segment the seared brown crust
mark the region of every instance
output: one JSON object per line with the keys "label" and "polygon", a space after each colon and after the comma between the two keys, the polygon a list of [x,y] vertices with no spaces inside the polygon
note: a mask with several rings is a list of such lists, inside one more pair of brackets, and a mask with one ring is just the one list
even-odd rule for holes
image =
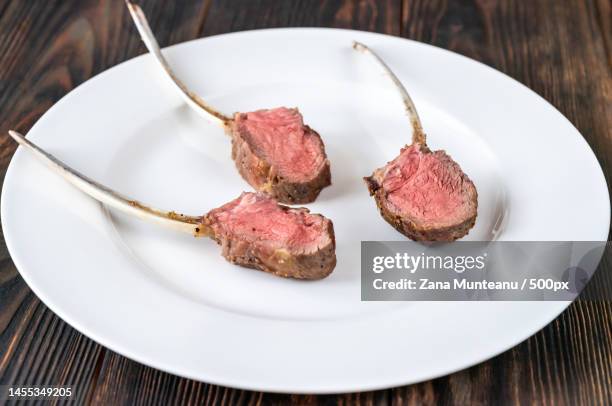
{"label": "seared brown crust", "polygon": [[[285,179],[277,173],[276,169],[261,157],[257,155],[247,140],[234,124],[235,119],[228,128],[232,141],[232,157],[240,174],[251,186],[285,204],[303,204],[313,202],[323,188],[331,185],[331,174],[329,161],[325,154],[325,163],[319,172],[306,182],[292,182]],[[305,126],[308,131],[312,132],[323,145],[320,135],[309,127]]]}
{"label": "seared brown crust", "polygon": [[[448,227],[441,228],[433,227],[420,227],[409,219],[403,218],[395,214],[389,209],[387,200],[383,189],[373,176],[368,177],[364,177],[366,184],[371,195],[374,196],[377,206],[383,218],[397,230],[411,239],[417,241],[453,241],[465,236],[474,225],[477,217],[477,212],[475,211],[474,215],[461,223]],[[474,205],[477,206],[477,192],[475,191],[473,198]]]}
{"label": "seared brown crust", "polygon": [[[294,255],[283,249],[277,250],[271,254],[265,254],[253,244],[240,239],[221,239],[213,235],[212,237],[222,248],[222,256],[232,263],[245,267],[261,270],[282,277],[309,280],[315,280],[327,277],[334,270],[336,263],[335,249],[336,245],[332,220],[324,219],[327,223],[327,232],[330,237],[330,243],[320,248],[315,252]],[[211,226],[212,220],[207,216],[203,216],[203,225]],[[296,209],[284,208],[291,211]]]}

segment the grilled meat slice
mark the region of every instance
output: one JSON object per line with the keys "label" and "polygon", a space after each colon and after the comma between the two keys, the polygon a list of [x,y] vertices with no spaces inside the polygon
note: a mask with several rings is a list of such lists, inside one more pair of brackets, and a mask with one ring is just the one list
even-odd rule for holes
{"label": "grilled meat slice", "polygon": [[330,164],[325,152],[324,145],[319,134],[303,123],[302,114],[296,109],[281,107],[280,108],[244,113],[236,113],[229,127],[232,138],[232,156],[240,173],[247,182],[257,190],[267,194],[283,203],[292,204],[302,204],[314,201],[322,189],[331,184]]}
{"label": "grilled meat slice", "polygon": [[399,156],[383,167],[375,170],[371,176],[365,178],[370,194],[374,197],[382,217],[403,234],[414,240],[423,241],[451,241],[465,236],[475,223],[477,212],[477,192],[473,183],[452,158],[443,151],[432,152],[425,146],[413,144],[402,149]]}
{"label": "grilled meat slice", "polygon": [[320,279],[329,275],[336,265],[334,232],[332,221],[320,215],[310,213],[306,208],[291,208],[280,205],[274,200],[260,193],[245,193],[238,198],[218,208],[211,210],[202,220],[204,227],[212,230],[212,238],[222,246],[222,254],[228,261],[242,266],[254,268],[280,276],[301,279]]}

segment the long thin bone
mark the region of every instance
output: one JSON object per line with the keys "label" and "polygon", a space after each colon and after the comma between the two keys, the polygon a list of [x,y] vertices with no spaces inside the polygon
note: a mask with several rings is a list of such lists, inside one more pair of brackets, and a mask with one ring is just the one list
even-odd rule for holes
{"label": "long thin bone", "polygon": [[200,97],[189,89],[175,74],[164,57],[145,16],[141,8],[137,5],[132,3],[128,0],[126,0],[126,4],[140,35],[142,40],[151,54],[152,54],[168,76],[180,91],[187,104],[206,117],[214,122],[225,126],[231,121],[230,117],[226,116],[209,105]]}
{"label": "long thin bone", "polygon": [[393,82],[400,94],[412,124],[413,130],[413,143],[422,145],[426,145],[426,139],[419,116],[416,109],[415,105],[406,89],[398,78],[384,61],[372,50],[364,44],[353,40],[353,48],[356,50],[369,55],[381,66]]}
{"label": "long thin bone", "polygon": [[113,190],[98,183],[68,166],[27,139],[20,133],[10,130],[9,135],[29,152],[78,189],[100,202],[138,218],[191,234],[195,236],[211,235],[211,230],[207,230],[201,222],[201,217],[184,215],[173,212],[168,212],[149,207],[137,201],[132,200]]}

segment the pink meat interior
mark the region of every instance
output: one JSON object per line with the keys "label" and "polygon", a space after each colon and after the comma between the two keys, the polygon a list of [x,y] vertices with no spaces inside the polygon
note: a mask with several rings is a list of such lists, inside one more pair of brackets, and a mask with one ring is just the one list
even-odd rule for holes
{"label": "pink meat interior", "polygon": [[412,145],[403,149],[398,157],[389,163],[384,170],[382,182],[383,188],[387,195],[387,199],[398,214],[406,215],[422,226],[451,226],[459,223],[472,216],[475,209],[473,201],[476,192],[473,184],[463,172],[457,163],[443,151],[436,151],[432,153],[422,152],[418,145]]}
{"label": "pink meat interior", "polygon": [[311,179],[317,175],[325,163],[325,158],[323,146],[318,136],[311,130],[304,125],[302,116],[298,110],[283,107],[267,110],[261,110],[236,115],[236,123],[241,134],[248,138],[249,143],[258,155],[262,155],[267,162],[274,166],[279,174],[290,181],[303,181]]}
{"label": "pink meat interior", "polygon": [[213,227],[216,234],[253,243],[262,243],[272,249],[285,248],[292,252],[311,252],[328,244],[330,240],[327,221],[323,216],[309,214],[305,209],[290,209],[280,205],[274,200],[260,193],[244,192],[241,196],[226,204],[209,212],[208,218],[213,220]]}

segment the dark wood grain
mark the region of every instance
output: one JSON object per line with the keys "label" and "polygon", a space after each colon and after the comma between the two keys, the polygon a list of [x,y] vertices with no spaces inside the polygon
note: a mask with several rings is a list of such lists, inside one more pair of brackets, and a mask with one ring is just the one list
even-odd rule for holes
{"label": "dark wood grain", "polygon": [[[27,287],[14,267],[2,239],[0,243],[0,384],[71,384],[77,388],[76,399],[79,403],[112,404],[392,404],[612,404],[612,261],[607,257],[583,296],[549,326],[520,345],[484,363],[452,375],[415,385],[368,393],[318,396],[268,394],[235,390],[184,379],[135,363],[102,347],[75,331],[46,308]],[[610,2],[606,0],[403,0],[323,0],[211,0],[203,1],[140,1],[162,46],[194,38],[245,29],[290,26],[323,26],[360,29],[400,35],[456,51],[499,69],[535,90],[559,109],[576,125],[594,150],[608,178],[612,172],[612,40]],[[0,2],[0,134],[13,127],[25,131],[58,99],[91,76],[144,51],[120,0],[76,0],[70,1],[18,0]],[[5,135],[0,135],[0,175],[2,179],[15,148]]]}
{"label": "dark wood grain", "polygon": [[318,26],[355,29],[380,32],[396,35],[400,33],[400,2],[395,0],[372,0],[350,1],[324,0],[320,1],[298,0],[279,1],[275,0],[214,0],[211,5],[210,12],[202,33],[204,36],[251,29],[302,26]]}

